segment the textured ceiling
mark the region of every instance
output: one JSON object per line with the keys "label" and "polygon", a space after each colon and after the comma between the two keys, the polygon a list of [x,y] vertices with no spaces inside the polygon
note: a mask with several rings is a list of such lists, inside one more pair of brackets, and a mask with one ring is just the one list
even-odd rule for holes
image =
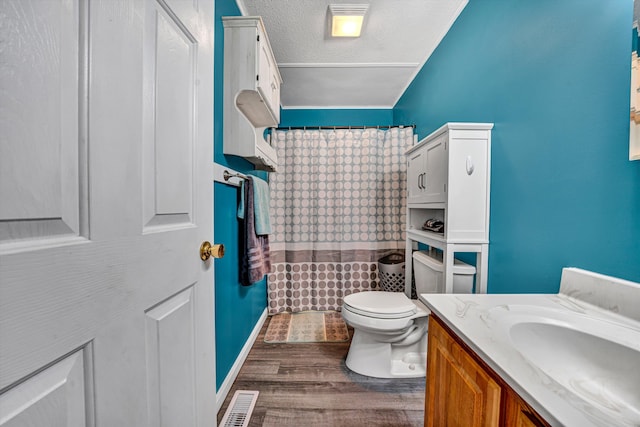
{"label": "textured ceiling", "polygon": [[[420,68],[442,39],[469,0],[357,0],[346,1],[334,0],[236,0],[243,14],[262,16],[284,82],[282,87],[281,98],[283,108],[392,108]],[[370,5],[365,20],[362,36],[358,38],[332,38],[328,36],[328,23],[327,12],[329,4],[339,4],[343,3],[366,3]]]}

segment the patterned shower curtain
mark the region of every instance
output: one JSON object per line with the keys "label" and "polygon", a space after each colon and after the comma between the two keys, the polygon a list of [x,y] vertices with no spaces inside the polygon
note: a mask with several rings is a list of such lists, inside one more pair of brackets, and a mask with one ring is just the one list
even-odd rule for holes
{"label": "patterned shower curtain", "polygon": [[406,161],[404,153],[414,142],[413,127],[383,130],[372,128],[348,130],[344,129],[275,131],[271,141],[278,154],[278,172],[270,175],[271,219],[274,233],[270,237],[272,269],[268,277],[268,302],[269,314],[310,310],[339,310],[344,297],[353,292],[378,289],[377,259],[391,252],[404,252],[405,243],[406,189]]}

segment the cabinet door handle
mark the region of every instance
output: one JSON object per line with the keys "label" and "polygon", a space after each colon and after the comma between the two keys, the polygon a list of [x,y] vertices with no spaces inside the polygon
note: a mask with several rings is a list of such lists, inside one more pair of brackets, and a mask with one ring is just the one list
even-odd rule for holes
{"label": "cabinet door handle", "polygon": [[467,156],[466,161],[466,171],[468,175],[472,175],[473,171],[474,173],[474,166],[473,161],[471,156]]}
{"label": "cabinet door handle", "polygon": [[423,189],[425,188],[423,182],[424,174],[419,174],[418,179],[418,187],[419,189]]}
{"label": "cabinet door handle", "polygon": [[422,174],[422,188],[425,189],[426,189],[426,172]]}

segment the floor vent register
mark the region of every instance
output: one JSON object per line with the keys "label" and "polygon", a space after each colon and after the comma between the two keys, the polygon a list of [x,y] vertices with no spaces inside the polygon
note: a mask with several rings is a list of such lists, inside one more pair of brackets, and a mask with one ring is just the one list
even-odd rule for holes
{"label": "floor vent register", "polygon": [[220,424],[220,427],[247,427],[248,425],[258,397],[259,392],[257,391],[237,390],[234,395],[225,414]]}

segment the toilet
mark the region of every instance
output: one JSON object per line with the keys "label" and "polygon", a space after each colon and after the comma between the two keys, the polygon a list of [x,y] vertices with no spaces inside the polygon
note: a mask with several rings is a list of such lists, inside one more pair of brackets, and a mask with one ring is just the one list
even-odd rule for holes
{"label": "toilet", "polygon": [[[371,291],[350,294],[343,299],[342,316],[346,323],[354,328],[354,333],[346,360],[347,367],[356,373],[377,378],[399,378],[422,377],[426,375],[427,330],[429,310],[419,300],[411,300],[402,292]],[[442,261],[426,251],[415,251],[413,255],[417,294],[442,292]],[[471,293],[476,268],[455,259],[453,293]]]}

